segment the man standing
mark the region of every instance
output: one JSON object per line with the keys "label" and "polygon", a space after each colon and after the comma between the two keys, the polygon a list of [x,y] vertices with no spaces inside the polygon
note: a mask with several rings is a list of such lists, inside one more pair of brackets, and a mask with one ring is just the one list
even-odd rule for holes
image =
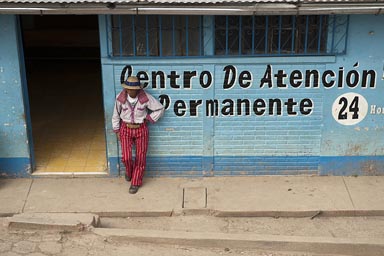
{"label": "man standing", "polygon": [[[116,98],[112,119],[112,125],[113,129],[121,143],[122,153],[122,160],[126,168],[125,179],[132,182],[128,192],[134,195],[142,184],[142,182],[146,165],[146,155],[148,147],[149,134],[148,132],[147,121],[154,123],[163,115],[164,111],[163,105],[151,95],[143,90],[140,82],[138,78],[134,76],[130,76],[121,86],[125,89],[120,92]],[[135,161],[132,160],[132,146],[135,142],[136,146],[136,152]]]}

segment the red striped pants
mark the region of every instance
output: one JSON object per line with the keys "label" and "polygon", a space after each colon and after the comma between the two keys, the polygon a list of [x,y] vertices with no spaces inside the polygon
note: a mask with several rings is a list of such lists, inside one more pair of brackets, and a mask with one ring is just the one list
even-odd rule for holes
{"label": "red striped pants", "polygon": [[[148,128],[145,122],[138,128],[136,129],[127,128],[126,124],[122,122],[120,130],[120,138],[122,150],[122,161],[126,168],[126,174],[133,179],[131,179],[131,185],[137,186],[141,186],[143,178],[146,165],[146,152],[147,154],[149,135]],[[132,148],[133,144],[136,144],[136,148],[135,161],[133,161],[132,156]]]}

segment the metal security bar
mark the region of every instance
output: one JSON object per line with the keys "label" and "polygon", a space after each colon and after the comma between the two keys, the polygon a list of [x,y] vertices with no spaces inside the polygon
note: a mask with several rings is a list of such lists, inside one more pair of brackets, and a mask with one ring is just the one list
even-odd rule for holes
{"label": "metal security bar", "polygon": [[111,57],[162,57],[225,56],[282,56],[291,55],[295,56],[306,55],[331,55],[344,54],[346,50],[349,16],[345,15],[268,16],[213,16],[205,21],[203,16],[126,15],[123,16],[111,16],[111,34],[112,42]]}
{"label": "metal security bar", "polygon": [[200,56],[204,53],[202,44],[203,24],[203,16],[171,16],[149,15],[126,15],[124,16],[112,16],[112,22],[111,26],[112,30],[112,56],[117,57],[152,57],[156,56],[160,57],[175,56]]}
{"label": "metal security bar", "polygon": [[332,53],[336,55],[345,54],[347,50],[347,40],[349,24],[349,15],[333,15],[329,17],[328,27],[327,30],[328,35],[331,39],[332,40],[328,40],[327,48],[328,52]]}
{"label": "metal security bar", "polygon": [[[335,16],[331,17],[324,15],[318,15],[314,16],[215,16],[215,55],[226,56],[273,55],[322,55],[340,53],[345,52],[347,18],[342,22]],[[337,44],[332,43],[332,47],[328,47],[328,42],[330,38],[333,43],[338,36]],[[345,40],[343,48],[343,39]]]}

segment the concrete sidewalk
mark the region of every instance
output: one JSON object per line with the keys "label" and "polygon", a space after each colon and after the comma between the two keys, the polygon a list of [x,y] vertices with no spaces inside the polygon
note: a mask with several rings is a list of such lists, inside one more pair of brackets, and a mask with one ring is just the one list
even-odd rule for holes
{"label": "concrete sidewalk", "polygon": [[298,217],[308,217],[320,215],[331,216],[384,216],[384,176],[360,177],[339,177],[267,176],[253,177],[214,177],[194,179],[180,178],[145,178],[144,183],[136,195],[128,194],[129,184],[122,178],[47,178],[25,179],[0,179],[0,216],[11,216],[17,213],[92,213],[101,216],[118,216],[122,217],[135,216],[170,216],[174,214],[210,214],[218,216],[255,216],[266,217],[275,216]]}

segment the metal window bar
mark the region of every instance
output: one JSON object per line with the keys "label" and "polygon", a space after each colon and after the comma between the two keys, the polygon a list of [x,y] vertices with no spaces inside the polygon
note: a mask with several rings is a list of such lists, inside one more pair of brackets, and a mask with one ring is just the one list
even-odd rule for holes
{"label": "metal window bar", "polygon": [[163,45],[162,40],[162,16],[158,16],[159,27],[158,32],[159,30],[159,56],[161,57],[163,56],[163,52],[162,45]]}
{"label": "metal window bar", "polygon": [[229,32],[228,34],[229,26],[229,18],[230,17],[226,16],[226,38],[225,55],[228,56],[229,39]]}
{"label": "metal window bar", "polygon": [[269,53],[268,52],[268,39],[269,23],[269,18],[267,15],[265,18],[265,54]]}
{"label": "metal window bar", "polygon": [[[135,26],[136,28],[135,21],[135,16],[132,16],[131,21],[132,19],[132,42],[133,52],[133,56],[136,56],[137,55],[136,48],[136,37]],[[122,35],[119,36],[122,37]]]}
{"label": "metal window bar", "polygon": [[[215,22],[211,22],[210,24],[210,28],[212,32],[211,35],[212,33],[212,42],[216,42],[216,33],[214,32],[215,30]],[[206,41],[204,45],[204,51],[205,53],[205,48],[209,48],[208,44],[210,45],[214,45],[209,43],[209,40],[203,40]],[[212,54],[213,56],[215,53],[215,46],[211,46],[213,47]]]}
{"label": "metal window bar", "polygon": [[149,22],[148,15],[146,15],[145,17],[145,21],[146,25],[145,23],[146,37],[146,56],[148,57],[150,55],[149,42]]}
{"label": "metal window bar", "polygon": [[321,52],[321,45],[322,31],[323,15],[322,15],[318,18],[320,19],[319,21],[318,36],[318,45],[317,54],[320,54]]}
{"label": "metal window bar", "polygon": [[331,50],[331,54],[334,50],[335,36],[336,27],[336,23],[335,19],[336,20],[335,16],[333,16],[333,21],[332,36]]}
{"label": "metal window bar", "polygon": [[344,49],[342,53],[345,54],[346,54],[348,42],[347,37],[349,30],[349,16],[350,18],[349,14],[346,18],[346,26],[344,46]]}
{"label": "metal window bar", "polygon": [[[315,54],[319,55],[334,54],[345,54],[347,45],[347,34],[349,26],[349,16],[334,15],[330,16],[321,15],[317,16],[292,16],[288,19],[282,16],[275,16],[274,20],[267,16],[262,18],[255,16],[251,18],[246,18],[239,16],[230,21],[228,16],[223,16],[221,25],[217,26],[213,23],[208,27],[204,27],[204,17],[200,15],[199,19],[192,19],[188,16],[183,17],[185,21],[184,37],[186,41],[181,52],[176,49],[176,37],[177,29],[174,15],[166,28],[162,16],[153,17],[157,20],[157,25],[147,16],[143,19],[136,20],[136,15],[118,16],[106,21],[109,37],[107,44],[110,50],[110,56],[126,57],[130,55],[134,57],[153,56],[151,45],[156,42],[158,49],[157,56],[164,57],[163,41],[164,35],[163,30],[168,29],[169,43],[171,56],[204,56],[204,38],[207,34],[206,29],[210,30],[213,42],[220,43],[215,41],[215,33],[216,29],[222,29],[222,38],[225,43],[221,48],[215,48],[219,51],[214,55],[236,56],[236,51],[238,56],[252,56],[265,55],[269,56],[280,55],[302,55]],[[145,27],[145,36],[137,38],[137,26]],[[158,41],[150,42],[153,29],[158,35]],[[145,46],[145,53],[140,52],[140,56],[138,56],[137,44]],[[132,31],[131,38],[123,36],[127,28]],[[278,25],[277,39],[272,29]],[[195,36],[198,44],[191,48]],[[126,50],[125,45],[132,47],[132,52]],[[263,48],[262,44],[264,40],[264,54],[259,52]],[[249,37],[243,36],[249,30]],[[130,18],[132,24],[127,23]],[[272,21],[277,19],[278,24]],[[288,26],[286,20],[291,24]],[[272,42],[274,35],[276,39]],[[137,42],[142,40],[147,42]]]}
{"label": "metal window bar", "polygon": [[119,55],[121,58],[123,50],[122,45],[123,45],[122,38],[122,25],[121,16],[118,16],[119,36]]}
{"label": "metal window bar", "polygon": [[295,39],[296,31],[295,33],[296,29],[296,16],[292,16],[292,29],[291,36],[292,36],[291,43],[291,54],[294,54],[295,52]]}
{"label": "metal window bar", "polygon": [[239,19],[239,23],[238,34],[239,40],[238,51],[238,55],[242,55],[241,49],[242,45],[242,16],[240,16]]}
{"label": "metal window bar", "polygon": [[186,38],[185,36],[186,40],[186,56],[189,56],[189,21],[188,16],[185,16],[185,30]]}
{"label": "metal window bar", "polygon": [[202,56],[203,54],[203,37],[204,39],[203,25],[204,23],[203,16],[200,16],[199,19],[199,55]]}
{"label": "metal window bar", "polygon": [[252,16],[252,48],[251,52],[253,56],[255,53],[255,35],[256,37],[255,32],[255,16]]}
{"label": "metal window bar", "polygon": [[176,56],[176,49],[175,34],[175,16],[172,16],[172,52],[173,56]]}
{"label": "metal window bar", "polygon": [[309,16],[307,15],[306,17],[305,36],[304,50],[304,54],[307,54],[308,46],[308,39],[309,23]]}
{"label": "metal window bar", "polygon": [[281,41],[282,25],[282,17],[280,14],[279,18],[279,22],[278,27],[279,25],[278,32],[278,54],[281,54]]}

